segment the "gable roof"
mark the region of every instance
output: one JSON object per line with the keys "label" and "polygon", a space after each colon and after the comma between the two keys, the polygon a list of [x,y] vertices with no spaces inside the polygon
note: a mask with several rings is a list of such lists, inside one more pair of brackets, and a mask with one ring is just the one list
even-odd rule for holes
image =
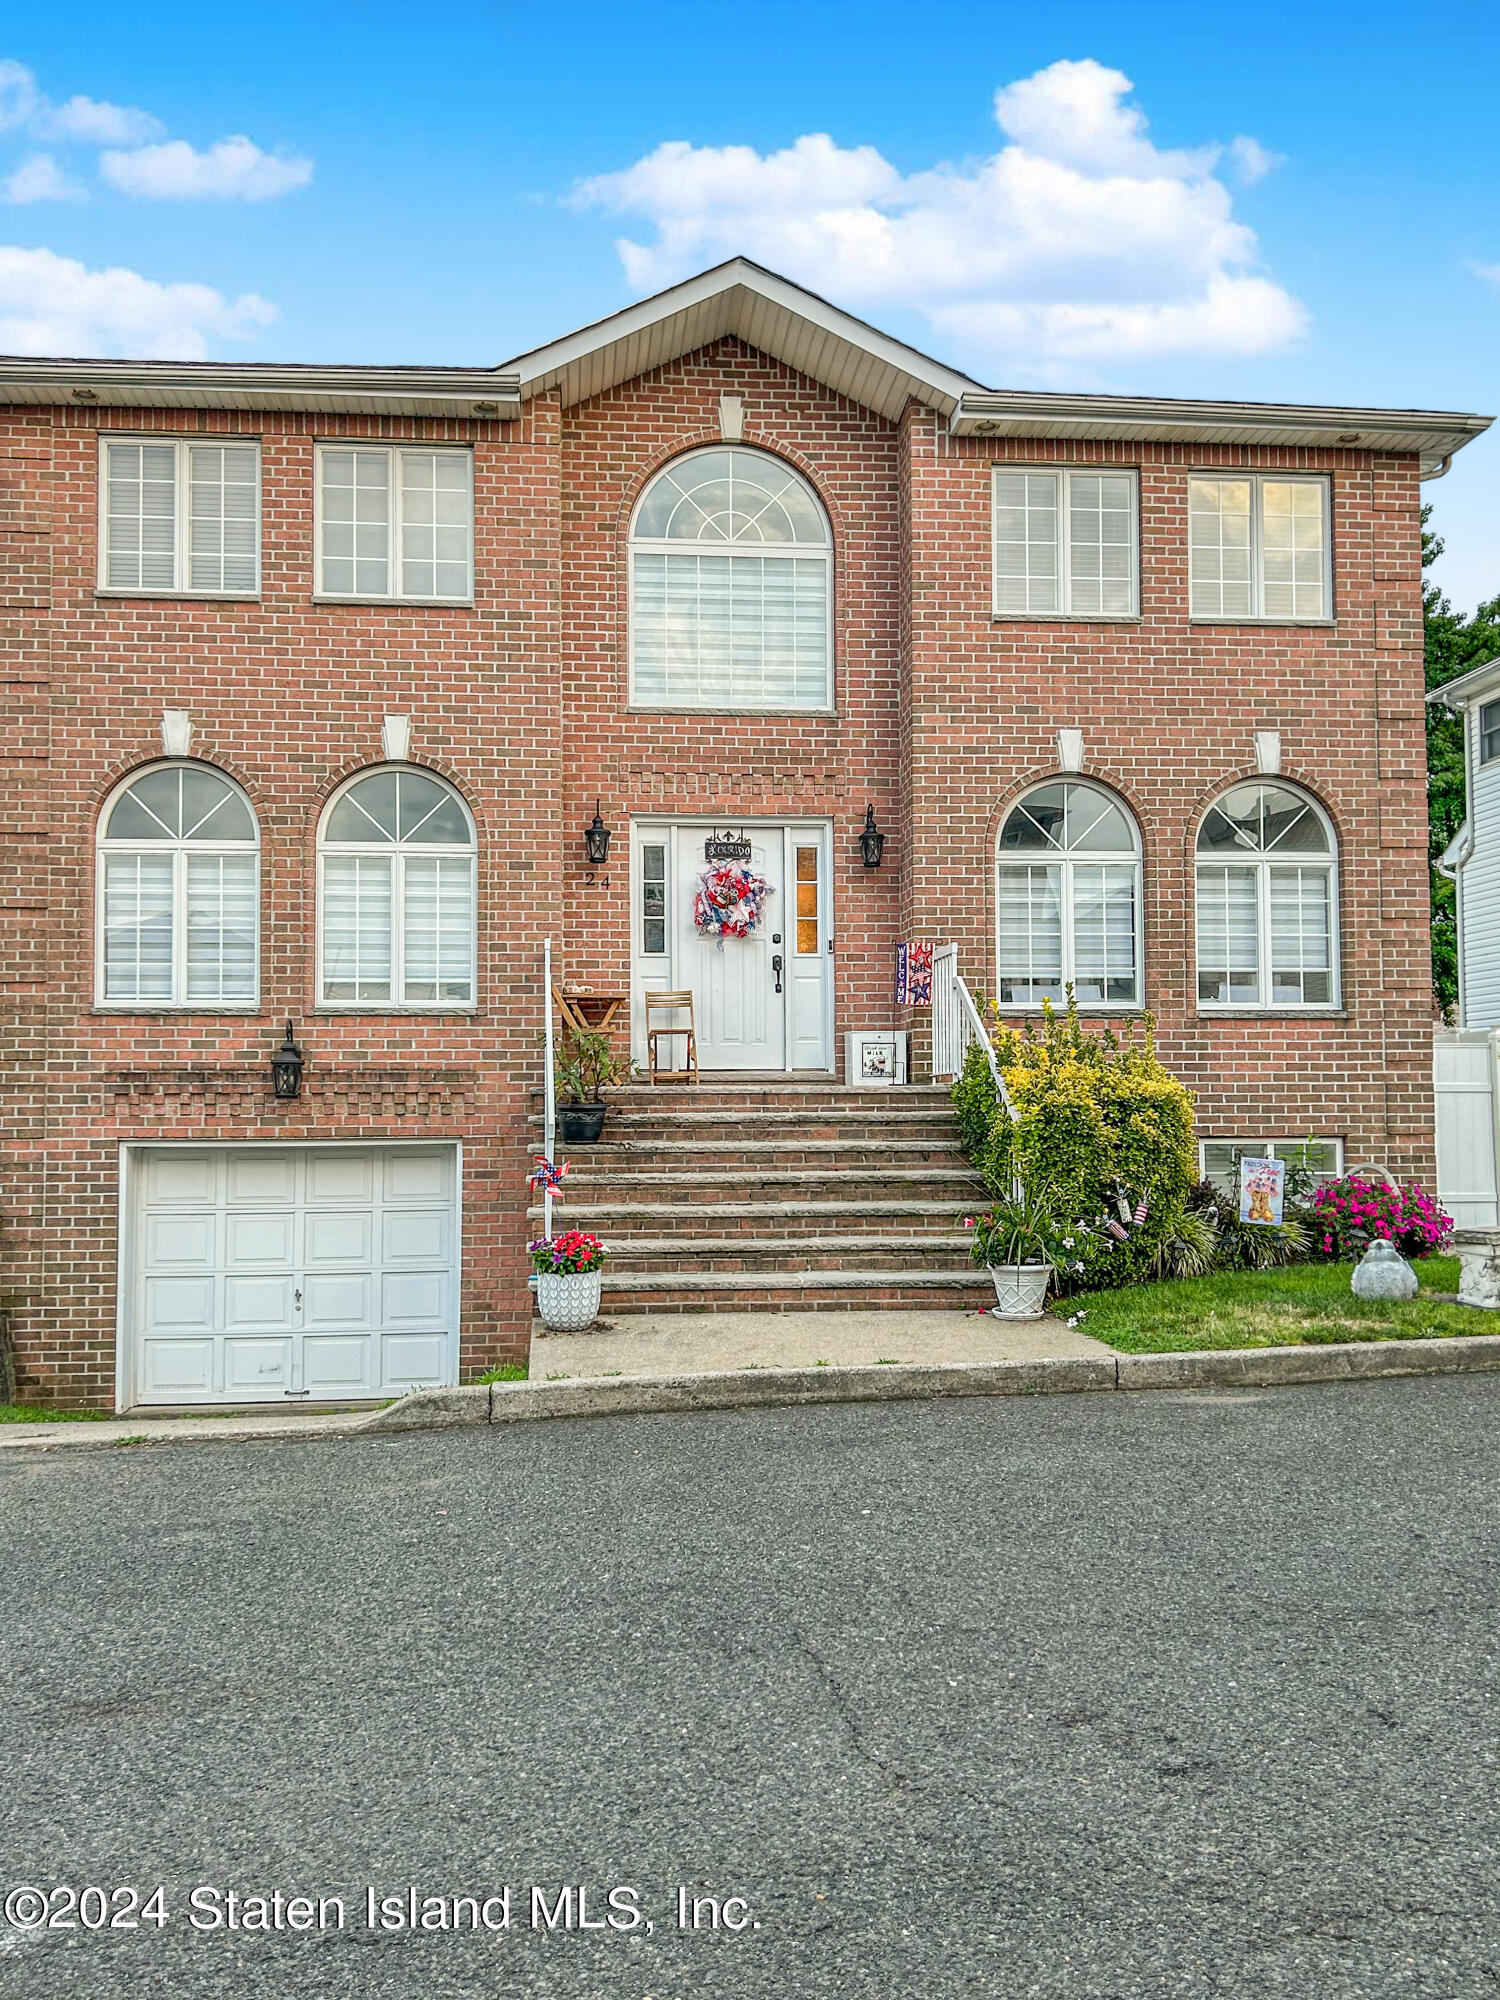
{"label": "gable roof", "polygon": [[951,417],[966,393],[980,389],[978,382],[891,337],[800,286],[744,258],[735,258],[505,364],[518,375],[523,399],[558,387],[565,405],[581,402],[725,337],[731,335],[894,422],[913,397]]}
{"label": "gable roof", "polygon": [[1428,693],[1426,702],[1460,711],[1476,700],[1500,692],[1500,655],[1483,662]]}
{"label": "gable roof", "polygon": [[1493,419],[1464,413],[994,390],[869,325],[794,282],[740,256],[510,361],[523,399],[557,388],[565,405],[581,402],[731,334],[894,422],[910,397],[938,410],[956,434],[1307,446],[1346,445],[1366,450],[1420,453],[1424,472],[1434,471],[1458,449],[1488,428]]}

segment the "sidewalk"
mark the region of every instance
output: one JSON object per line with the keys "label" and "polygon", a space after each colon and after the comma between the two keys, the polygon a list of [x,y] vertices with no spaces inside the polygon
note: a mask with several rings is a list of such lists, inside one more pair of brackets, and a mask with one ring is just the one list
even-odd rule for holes
{"label": "sidewalk", "polygon": [[599,1321],[595,1329],[580,1334],[534,1333],[531,1351],[531,1381],[610,1376],[669,1376],[769,1368],[847,1367],[886,1364],[1033,1362],[1046,1359],[1113,1358],[1112,1351],[1058,1318],[1011,1322],[978,1311],[902,1310],[661,1314]]}

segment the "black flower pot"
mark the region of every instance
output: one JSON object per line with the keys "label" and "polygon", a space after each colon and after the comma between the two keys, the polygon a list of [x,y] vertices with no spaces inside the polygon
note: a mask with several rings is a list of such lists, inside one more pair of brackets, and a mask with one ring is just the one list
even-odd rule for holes
{"label": "black flower pot", "polygon": [[571,1144],[596,1143],[600,1138],[607,1110],[605,1103],[590,1104],[562,1104],[557,1111],[559,1136],[562,1141]]}

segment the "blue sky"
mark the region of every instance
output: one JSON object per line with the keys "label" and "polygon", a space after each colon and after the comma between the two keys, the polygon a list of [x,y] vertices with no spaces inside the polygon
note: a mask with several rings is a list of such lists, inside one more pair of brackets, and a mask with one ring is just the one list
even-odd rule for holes
{"label": "blue sky", "polygon": [[[789,5],[520,8],[482,4],[181,6],[36,5],[11,6],[0,43],[0,349],[23,351],[368,361],[497,362],[740,247],[990,384],[1500,410],[1500,206],[1487,121],[1473,116],[1500,59],[1500,11],[1488,5],[1263,5],[1230,18],[1185,5],[1031,7]],[[1448,547],[1439,580],[1462,608],[1500,590],[1500,436],[1471,445],[1429,495]]]}

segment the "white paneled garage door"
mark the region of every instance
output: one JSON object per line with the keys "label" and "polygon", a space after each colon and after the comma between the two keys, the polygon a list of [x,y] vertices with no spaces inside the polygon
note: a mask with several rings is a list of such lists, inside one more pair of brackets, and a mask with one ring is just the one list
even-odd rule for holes
{"label": "white paneled garage door", "polygon": [[366,1147],[132,1148],[130,1165],[133,1217],[128,1239],[130,1356],[123,1385],[126,1403],[172,1404],[372,1397],[457,1380],[458,1161],[455,1147]]}

